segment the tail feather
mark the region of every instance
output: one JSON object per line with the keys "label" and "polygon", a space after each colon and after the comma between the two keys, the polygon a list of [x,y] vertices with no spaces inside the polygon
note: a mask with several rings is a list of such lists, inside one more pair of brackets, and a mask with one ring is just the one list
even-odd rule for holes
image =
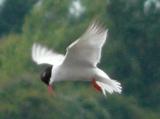
{"label": "tail feather", "polygon": [[101,88],[104,95],[106,96],[106,91],[110,93],[111,94],[115,92],[116,92],[120,94],[122,92],[122,88],[120,83],[115,80],[112,80],[110,79],[106,82],[108,83],[104,83],[100,81],[96,81],[97,85],[99,85]]}
{"label": "tail feather", "polygon": [[96,70],[96,77],[95,77],[97,85],[100,87],[104,95],[106,95],[106,91],[111,94],[115,92],[120,94],[122,91],[121,83],[120,83],[117,81],[110,78],[105,72],[98,68]]}

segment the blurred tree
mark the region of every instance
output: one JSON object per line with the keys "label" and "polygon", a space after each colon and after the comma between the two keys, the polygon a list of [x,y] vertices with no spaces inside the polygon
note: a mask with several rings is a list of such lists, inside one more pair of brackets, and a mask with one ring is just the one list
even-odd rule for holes
{"label": "blurred tree", "polygon": [[159,79],[160,75],[160,55],[159,51],[160,45],[159,39],[160,27],[160,11],[149,12],[149,14],[144,13],[144,6],[145,0],[140,0],[142,1],[136,0],[132,1],[120,0],[114,0],[109,3],[107,8],[109,17],[112,22],[112,26],[109,31],[111,32],[110,37],[114,42],[115,39],[114,45],[119,46],[114,50],[116,57],[117,55],[117,60],[114,62],[111,61],[110,63],[115,65],[118,67],[113,72],[119,72],[121,78],[125,80],[124,83],[128,83],[124,86],[126,86],[125,92],[132,95],[137,95],[140,99],[141,104],[147,106],[151,106],[159,108],[160,106],[159,99],[160,101],[159,83],[160,83]]}
{"label": "blurred tree", "polygon": [[[37,118],[42,119],[46,118],[49,119],[58,118],[73,119],[98,119],[96,118],[105,119],[159,119],[160,115],[159,101],[160,99],[159,82],[158,78],[160,77],[159,60],[159,45],[158,38],[160,31],[159,24],[159,12],[154,10],[154,12],[150,11],[147,14],[144,8],[145,0],[133,0],[129,1],[123,0],[108,0],[108,4],[105,0],[78,0],[40,0],[40,1],[25,18],[25,22],[23,26],[23,32],[20,34],[9,34],[0,41],[0,101],[0,118],[5,119],[13,118],[18,119],[26,118],[33,119]],[[100,93],[94,92],[87,83],[79,82],[65,82],[60,84],[56,84],[56,96],[48,95],[46,86],[39,81],[39,74],[44,67],[39,67],[31,61],[31,49],[33,42],[41,42],[49,47],[53,47],[62,52],[73,41],[83,33],[88,25],[95,18],[105,23],[109,29],[109,36],[103,50],[103,55],[101,65],[112,78],[117,79],[122,82],[123,90],[122,95],[113,95],[106,98]],[[75,17],[79,8],[76,7],[80,4],[83,9],[80,15]],[[78,10],[71,13],[70,8],[72,7]],[[146,10],[153,10],[151,8]]]}
{"label": "blurred tree", "polygon": [[5,0],[2,6],[1,5],[0,16],[0,36],[4,35],[2,34],[7,34],[9,32],[20,32],[22,28],[22,26],[24,22],[24,18],[25,16],[29,11],[37,0],[15,0],[17,1],[13,0]]}

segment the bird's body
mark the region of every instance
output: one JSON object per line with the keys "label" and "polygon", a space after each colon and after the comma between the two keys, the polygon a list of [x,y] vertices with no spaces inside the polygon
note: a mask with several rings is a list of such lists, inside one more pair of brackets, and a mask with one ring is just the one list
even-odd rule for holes
{"label": "bird's body", "polygon": [[89,81],[90,79],[90,77],[94,76],[95,72],[95,68],[87,66],[67,66],[62,64],[57,66],[56,66],[52,68],[52,76],[51,81],[55,82],[59,81],[70,80],[74,81],[79,80]]}
{"label": "bird's body", "polygon": [[48,64],[52,66],[52,68],[47,69],[42,76],[42,80],[48,85],[50,86],[51,85],[55,82],[64,81],[68,81],[70,80],[75,81],[79,80],[86,81],[91,81],[96,89],[101,90],[105,96],[107,90],[109,93],[118,92],[116,93],[121,93],[121,84],[115,80],[111,79],[106,73],[97,67],[97,65],[100,61],[102,48],[106,40],[107,34],[107,30],[104,29],[93,23],[87,30],[80,38],[72,43],[67,49],[66,55],[65,56],[61,54],[56,53],[50,50],[45,47],[38,44],[34,44],[32,50],[32,59],[38,64]]}

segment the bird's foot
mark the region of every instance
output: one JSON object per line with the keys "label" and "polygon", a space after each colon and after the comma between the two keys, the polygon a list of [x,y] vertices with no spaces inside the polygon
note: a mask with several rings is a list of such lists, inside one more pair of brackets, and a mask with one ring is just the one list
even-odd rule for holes
{"label": "bird's foot", "polygon": [[95,89],[99,92],[103,91],[102,90],[101,87],[97,84],[95,78],[92,78],[92,84]]}

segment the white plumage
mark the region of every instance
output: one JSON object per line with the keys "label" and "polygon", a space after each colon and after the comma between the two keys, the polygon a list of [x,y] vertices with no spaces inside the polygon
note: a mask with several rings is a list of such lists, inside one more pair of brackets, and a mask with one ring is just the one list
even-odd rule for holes
{"label": "white plumage", "polygon": [[121,85],[118,81],[114,80],[111,79],[107,74],[97,67],[97,63],[99,63],[101,58],[101,51],[107,37],[107,32],[108,30],[101,27],[95,23],[91,24],[93,25],[90,25],[86,32],[77,40],[72,43],[67,49],[66,55],[65,56],[61,54],[56,53],[51,50],[37,43],[33,44],[32,51],[32,59],[38,64],[48,64],[53,65],[52,71],[49,83],[50,85],[54,82],[56,81],[71,80],[83,80],[92,81],[94,78],[96,84],[95,85],[100,87],[100,88],[104,95],[106,95],[106,91],[111,94],[114,92],[121,93],[121,89],[122,89]]}
{"label": "white plumage", "polygon": [[33,61],[34,61],[38,64],[46,64],[53,65],[57,65],[62,63],[64,59],[64,55],[59,54],[51,50],[50,50],[47,48],[39,44],[35,43],[34,45],[33,43],[32,50],[32,57]]}

